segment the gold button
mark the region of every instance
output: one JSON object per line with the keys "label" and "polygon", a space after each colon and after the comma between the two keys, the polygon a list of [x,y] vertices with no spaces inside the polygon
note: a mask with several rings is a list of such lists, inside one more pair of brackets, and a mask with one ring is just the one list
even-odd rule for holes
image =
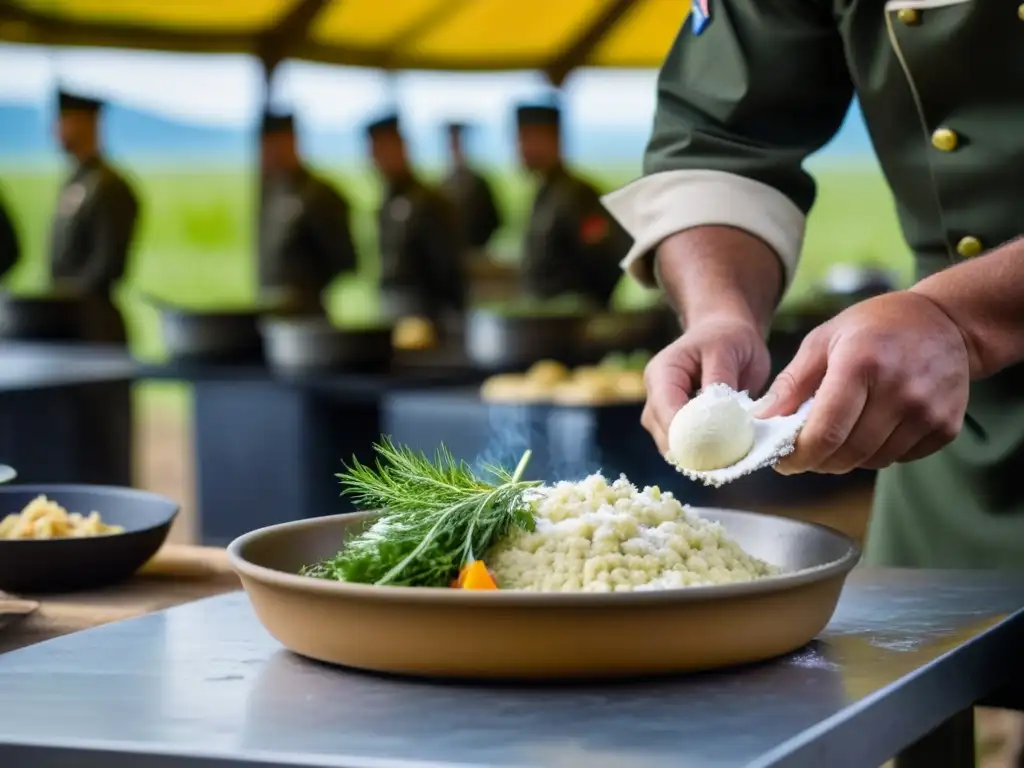
{"label": "gold button", "polygon": [[1020,4],[1022,5],[1019,5],[1017,10],[1019,19],[1023,21],[1024,21],[1024,4]]}
{"label": "gold button", "polygon": [[957,148],[959,138],[956,132],[947,128],[939,128],[932,133],[932,144],[936,149],[946,152],[951,152]]}
{"label": "gold button", "polygon": [[964,236],[958,243],[956,247],[958,254],[965,258],[970,258],[978,255],[983,251],[983,246],[981,242],[978,238],[971,236]]}
{"label": "gold button", "polygon": [[905,25],[910,26],[916,25],[920,23],[921,14],[918,10],[910,8],[899,9],[897,13],[898,20]]}

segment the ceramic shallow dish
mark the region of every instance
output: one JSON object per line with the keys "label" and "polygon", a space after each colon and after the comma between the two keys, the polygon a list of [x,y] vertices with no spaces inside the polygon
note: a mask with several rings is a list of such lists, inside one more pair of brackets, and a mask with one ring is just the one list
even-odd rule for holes
{"label": "ceramic shallow dish", "polygon": [[94,537],[33,540],[0,540],[0,590],[16,593],[62,593],[102,587],[128,579],[157,552],[164,542],[179,508],[175,502],[155,494],[128,488],[100,486],[51,484],[47,485],[9,485],[0,487],[0,517],[20,511],[36,496],[43,494],[72,512],[88,513],[98,511],[104,524],[119,525],[126,529],[121,533]]}
{"label": "ceramic shallow dish", "polygon": [[783,568],[787,574],[744,584],[616,594],[489,592],[354,585],[297,576],[300,567],[337,552],[347,534],[362,529],[370,515],[352,514],[292,522],[261,529],[238,538],[227,551],[262,625],[288,649],[313,659],[373,671],[433,677],[500,679],[590,678],[688,672],[763,660],[801,648],[824,628],[834,612],[845,578],[859,560],[859,547],[849,538],[828,528],[789,519],[739,511],[701,509],[702,516],[720,522],[747,551]]}

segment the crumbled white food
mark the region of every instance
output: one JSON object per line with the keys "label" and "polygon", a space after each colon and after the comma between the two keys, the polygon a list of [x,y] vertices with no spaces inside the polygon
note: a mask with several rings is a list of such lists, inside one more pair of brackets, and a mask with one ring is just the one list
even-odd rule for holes
{"label": "crumbled white food", "polygon": [[486,558],[501,588],[546,592],[598,592],[648,590],[748,581],[779,572],[777,568],[747,554],[726,533],[721,524],[701,519],[695,512],[655,486],[640,491],[623,476],[611,483],[598,473],[578,483],[563,482],[539,488],[533,502],[537,528],[532,532],[517,530],[493,550]]}
{"label": "crumbled white food", "polygon": [[744,458],[754,445],[755,433],[754,420],[740,398],[740,394],[727,386],[716,384],[705,388],[678,411],[670,423],[668,434],[668,460],[682,469],[704,471],[729,467]]}

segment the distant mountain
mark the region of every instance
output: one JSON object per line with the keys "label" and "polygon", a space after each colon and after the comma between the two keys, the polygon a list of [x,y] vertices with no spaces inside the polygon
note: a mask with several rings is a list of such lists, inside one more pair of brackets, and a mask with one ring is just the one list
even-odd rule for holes
{"label": "distant mountain", "polygon": [[178,122],[146,112],[113,104],[105,119],[105,140],[113,153],[122,157],[191,158],[217,158],[227,162],[241,161],[252,156],[254,134],[250,131],[226,129]]}
{"label": "distant mountain", "polygon": [[53,147],[50,131],[44,121],[42,111],[17,105],[0,104],[0,157],[12,157],[27,158],[45,155],[51,152]]}
{"label": "distant mountain", "polygon": [[[113,157],[133,161],[203,161],[230,164],[250,161],[254,150],[254,131],[188,124],[120,104],[109,105],[104,124],[105,143]],[[637,163],[647,139],[648,121],[644,119],[629,127],[593,127],[568,124],[566,140],[570,154],[575,161],[587,164],[623,165]],[[53,157],[56,153],[47,111],[36,107],[0,103],[0,160],[28,161]],[[304,150],[314,161],[339,163],[363,159],[365,151],[363,139],[356,126],[348,129],[307,129],[300,134]],[[871,153],[871,146],[859,108],[855,103],[839,134],[820,155],[822,159],[859,158]],[[507,130],[483,125],[473,136],[472,154],[488,164],[503,164],[512,160],[514,148]],[[435,164],[444,156],[443,140],[436,128],[412,130],[409,138],[412,152],[421,162]]]}
{"label": "distant mountain", "polygon": [[[242,161],[251,149],[252,139],[243,131],[182,123],[155,114],[114,103],[108,107],[103,126],[104,140],[112,156],[120,158],[139,159],[223,158],[227,162]],[[49,110],[22,105],[0,104],[0,158],[16,157],[22,160],[51,157],[58,151],[53,138]]]}

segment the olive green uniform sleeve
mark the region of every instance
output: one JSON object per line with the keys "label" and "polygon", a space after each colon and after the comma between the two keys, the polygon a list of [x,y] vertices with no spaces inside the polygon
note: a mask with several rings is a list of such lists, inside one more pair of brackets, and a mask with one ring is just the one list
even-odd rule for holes
{"label": "olive green uniform sleeve", "polygon": [[351,211],[347,200],[332,188],[325,184],[310,202],[309,221],[310,233],[322,279],[325,286],[341,273],[353,271],[357,268],[357,254],[351,231]]}
{"label": "olive green uniform sleeve", "polygon": [[465,247],[454,206],[446,197],[435,191],[425,192],[422,203],[417,212],[413,237],[417,245],[412,250],[422,258],[422,284],[427,287],[428,293],[438,305],[451,310],[462,311],[466,303],[466,283],[462,268],[462,258]]}
{"label": "olive green uniform sleeve", "polygon": [[538,193],[527,237],[523,269],[524,287],[527,294],[540,298],[548,298],[567,293],[580,294],[603,306],[607,305],[622,275],[619,263],[630,249],[630,237],[602,205],[600,195],[589,183],[565,172],[552,179]]}
{"label": "olive green uniform sleeve", "polygon": [[565,258],[566,254],[571,254],[573,272],[580,277],[584,294],[591,297],[602,306],[607,306],[622,275],[619,263],[630,249],[629,236],[602,206],[598,192],[587,183],[576,182],[566,200],[556,224],[560,231],[554,243],[564,249],[562,254],[556,254],[554,258]]}
{"label": "olive green uniform sleeve", "polygon": [[441,190],[455,206],[466,247],[474,249],[483,249],[501,225],[501,218],[490,184],[485,176],[468,168],[459,168],[450,173],[441,186]]}
{"label": "olive green uniform sleeve", "polygon": [[831,0],[711,0],[711,20],[698,36],[687,19],[658,75],[656,117],[644,160],[644,177],[605,197],[604,203],[636,241],[621,265],[647,286],[653,284],[653,250],[671,234],[701,225],[722,225],[740,228],[764,240],[779,255],[788,285],[795,270],[803,238],[805,217],[815,198],[814,182],[801,168],[804,159],[829,141],[840,127],[854,92]]}
{"label": "olive green uniform sleeve", "polygon": [[486,245],[501,226],[501,216],[495,201],[491,186],[484,176],[476,176],[474,196],[478,210],[474,213],[474,217],[470,227],[471,246],[481,248]]}
{"label": "olive green uniform sleeve", "polygon": [[18,238],[13,222],[3,202],[0,198],[0,276],[4,275],[17,264],[20,255]]}
{"label": "olive green uniform sleeve", "polygon": [[93,207],[94,225],[94,236],[91,249],[84,259],[81,271],[72,281],[76,289],[86,293],[97,293],[109,290],[112,285],[124,275],[138,215],[138,202],[133,192],[126,182],[111,174],[102,179],[96,191],[96,199]]}

